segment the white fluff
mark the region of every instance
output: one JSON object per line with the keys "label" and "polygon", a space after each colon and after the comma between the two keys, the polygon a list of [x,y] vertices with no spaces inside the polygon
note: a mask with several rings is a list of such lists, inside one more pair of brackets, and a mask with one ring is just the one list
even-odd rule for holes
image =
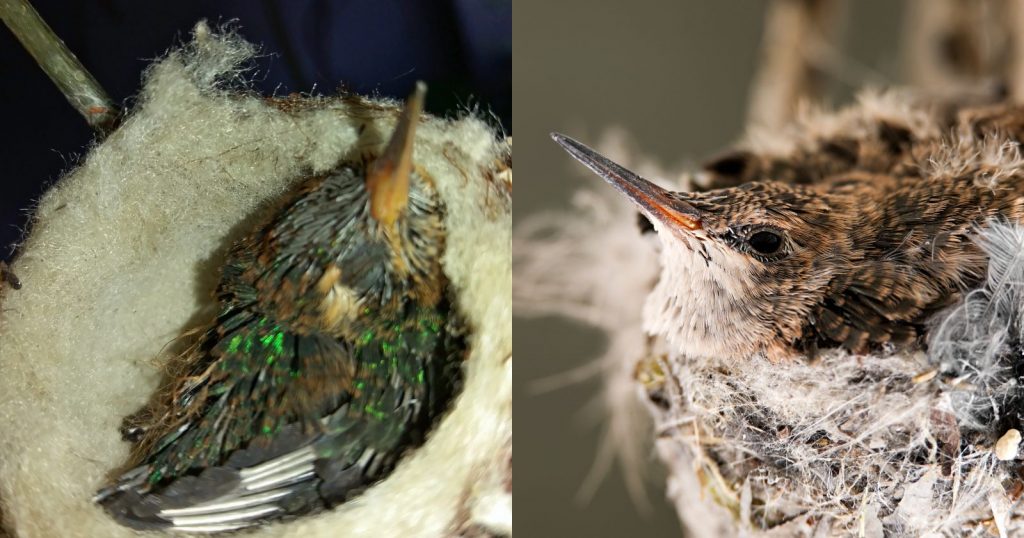
{"label": "white fluff", "polygon": [[[579,191],[573,199],[575,214],[569,219],[562,213],[539,214],[518,223],[513,238],[514,267],[513,304],[517,315],[528,316],[554,312],[584,321],[605,331],[610,339],[606,352],[586,368],[568,372],[540,384],[543,389],[601,374],[606,382],[599,401],[607,416],[604,440],[591,474],[581,488],[584,494],[590,493],[616,458],[622,465],[626,484],[634,501],[643,504],[646,500],[641,478],[648,455],[642,439],[649,436],[649,421],[637,401],[633,374],[647,342],[642,326],[641,310],[644,300],[659,275],[657,239],[652,236],[642,237],[638,228],[635,208],[611,189],[588,189]],[[648,160],[639,160],[626,149],[628,143],[621,132],[609,132],[599,145],[602,152],[650,177],[665,177],[663,171]]]}

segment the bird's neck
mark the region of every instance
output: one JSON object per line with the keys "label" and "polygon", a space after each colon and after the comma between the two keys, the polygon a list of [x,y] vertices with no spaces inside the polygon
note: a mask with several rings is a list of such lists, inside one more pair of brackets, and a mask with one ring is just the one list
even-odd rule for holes
{"label": "bird's neck", "polygon": [[648,297],[644,309],[644,327],[649,334],[664,337],[673,350],[688,356],[715,357],[749,356],[760,349],[759,345],[770,337],[763,328],[747,322],[756,287],[742,276],[748,272],[737,265],[743,262],[732,252],[709,244],[704,251],[691,248],[680,242],[664,241],[661,256],[662,272],[656,287]]}

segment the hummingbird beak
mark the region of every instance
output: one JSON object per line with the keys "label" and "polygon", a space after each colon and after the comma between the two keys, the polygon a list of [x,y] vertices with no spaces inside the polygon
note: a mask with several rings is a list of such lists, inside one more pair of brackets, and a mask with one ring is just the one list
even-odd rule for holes
{"label": "hummingbird beak", "polygon": [[648,216],[676,229],[697,230],[702,228],[700,212],[691,205],[673,197],[671,192],[650,182],[601,155],[587,146],[571,138],[558,133],[551,133],[551,138],[572,156],[628,197],[644,211]]}
{"label": "hummingbird beak", "polygon": [[412,171],[412,157],[416,126],[422,112],[426,86],[423,82],[419,81],[401,113],[393,134],[385,150],[369,167],[366,183],[370,199],[370,209],[372,217],[386,226],[393,224],[408,205],[409,187],[409,177]]}

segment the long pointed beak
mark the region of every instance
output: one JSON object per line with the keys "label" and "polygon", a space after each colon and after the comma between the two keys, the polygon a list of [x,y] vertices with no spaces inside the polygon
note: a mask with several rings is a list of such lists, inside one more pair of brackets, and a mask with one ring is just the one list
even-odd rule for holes
{"label": "long pointed beak", "polygon": [[416,126],[422,112],[426,89],[426,85],[420,81],[407,101],[390,140],[384,152],[370,165],[367,175],[367,188],[369,192],[371,215],[379,222],[388,226],[394,223],[408,205],[409,187],[409,177],[412,172],[412,157]]}
{"label": "long pointed beak", "polygon": [[587,146],[567,136],[557,133],[551,133],[552,139],[566,150],[570,155],[609,183],[640,207],[649,217],[657,220],[673,228],[689,230],[702,229],[701,213],[691,205],[673,197],[671,192],[652,183],[601,155]]}

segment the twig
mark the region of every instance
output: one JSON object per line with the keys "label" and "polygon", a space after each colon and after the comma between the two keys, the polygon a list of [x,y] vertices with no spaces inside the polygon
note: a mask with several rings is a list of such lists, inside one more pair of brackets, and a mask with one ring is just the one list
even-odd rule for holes
{"label": "twig", "polygon": [[766,15],[760,67],[752,85],[748,115],[748,124],[769,128],[778,128],[789,122],[792,118],[798,103],[803,99],[816,97],[820,92],[819,71],[814,64],[816,51],[831,25],[834,4],[833,0],[773,0],[769,5]]}
{"label": "twig", "polygon": [[1010,49],[1005,74],[1009,99],[1016,103],[1024,103],[1024,0],[1006,0],[1005,8],[1004,23],[1008,29]]}
{"label": "twig", "polygon": [[0,0],[0,17],[72,105],[102,137],[114,128],[118,114],[118,109],[95,79],[56,35],[27,0]]}
{"label": "twig", "polygon": [[1002,46],[1006,37],[1005,30],[1012,30],[1012,21],[1005,21],[996,2],[969,0],[908,0],[903,45],[905,70],[910,84],[923,91],[943,97],[983,96],[991,93],[993,83],[997,81]]}

